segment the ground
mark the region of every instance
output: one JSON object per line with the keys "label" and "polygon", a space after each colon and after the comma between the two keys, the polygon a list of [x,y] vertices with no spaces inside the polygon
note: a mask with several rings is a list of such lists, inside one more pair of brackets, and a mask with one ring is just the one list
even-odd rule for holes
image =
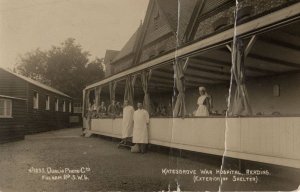
{"label": "ground", "polygon": [[[187,191],[202,191],[206,190],[215,191],[219,189],[220,182],[216,181],[203,181],[203,179],[216,179],[220,176],[214,172],[220,168],[221,158],[217,158],[212,156],[194,154],[188,158],[183,153],[159,149],[153,146],[146,154],[133,154],[127,149],[117,149],[117,142],[111,139],[99,137],[93,137],[89,138],[81,137],[81,129],[65,129],[63,130],[55,131],[28,136],[22,141],[13,142],[0,145],[0,192],[13,191],[27,192],[42,191],[119,191],[148,191],[175,190],[178,182],[180,190]],[[252,170],[259,169],[264,175],[243,175],[230,174],[224,175],[228,180],[223,182],[221,189],[226,191],[255,190],[282,190],[289,191],[297,189],[300,184],[299,170],[293,171],[293,169],[277,168],[265,165],[253,164],[248,168]],[[233,182],[233,177],[254,178],[255,181],[239,181]],[[224,170],[237,170],[228,162]],[[190,170],[189,174],[177,174],[183,170]],[[206,168],[207,172],[201,174],[200,170],[205,171]],[[192,174],[193,170],[196,170],[196,175]],[[168,169],[175,169],[174,173]],[[195,176],[198,176],[196,180],[194,181]]]}

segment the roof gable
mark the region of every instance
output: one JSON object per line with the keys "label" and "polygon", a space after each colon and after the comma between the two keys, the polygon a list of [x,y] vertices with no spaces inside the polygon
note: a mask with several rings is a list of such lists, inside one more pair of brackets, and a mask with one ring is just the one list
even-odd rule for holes
{"label": "roof gable", "polygon": [[153,7],[151,11],[146,14],[150,14],[148,15],[149,21],[147,22],[147,26],[143,26],[146,28],[145,32],[145,36],[143,44],[146,45],[166,35],[166,34],[173,33],[173,35],[177,40],[179,44],[182,44],[188,25],[191,20],[192,14],[196,6],[198,0],[153,0]]}
{"label": "roof gable", "polygon": [[62,92],[47,85],[41,83],[32,79],[19,74],[13,72],[8,70],[1,67],[0,68],[0,69],[17,77],[24,80],[29,83],[39,87],[41,88],[57,94],[67,97],[71,98],[70,96]]}
{"label": "roof gable", "polygon": [[105,56],[104,59],[104,64],[107,64],[112,62],[116,57],[119,53],[121,51],[111,50],[106,50]]}
{"label": "roof gable", "polygon": [[147,23],[147,26],[143,26],[145,27],[145,36],[143,44],[145,45],[150,43],[154,41],[167,34],[172,33],[175,35],[174,31],[174,27],[172,30],[172,28],[166,17],[164,12],[159,5],[159,1],[155,0],[151,12],[147,13],[149,14],[149,19]]}
{"label": "roof gable", "polygon": [[176,34],[180,44],[182,41],[188,25],[191,19],[192,14],[198,0],[157,0],[157,4],[160,10],[163,14],[166,20],[174,34]]}
{"label": "roof gable", "polygon": [[123,58],[131,54],[132,53],[134,53],[134,49],[141,27],[139,27],[136,31],[130,38],[125,45],[121,50],[116,56],[113,60],[113,62],[114,62]]}

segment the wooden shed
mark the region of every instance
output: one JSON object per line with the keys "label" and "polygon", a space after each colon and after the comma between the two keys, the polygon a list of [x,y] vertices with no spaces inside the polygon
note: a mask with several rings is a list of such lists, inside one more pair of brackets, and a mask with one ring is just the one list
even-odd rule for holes
{"label": "wooden shed", "polygon": [[[2,68],[0,68],[0,95],[4,95],[8,97],[14,98],[11,107],[12,114],[12,118],[9,122],[13,122],[15,124],[23,125],[24,134],[28,134],[40,132],[53,130],[61,128],[69,127],[69,118],[72,112],[72,98],[60,91],[31,79]],[[10,124],[6,123],[8,122],[7,118],[2,118],[0,115],[0,127],[10,127]],[[19,113],[23,114],[23,119],[15,118],[15,111]],[[23,105],[19,104],[20,100],[25,102]]]}

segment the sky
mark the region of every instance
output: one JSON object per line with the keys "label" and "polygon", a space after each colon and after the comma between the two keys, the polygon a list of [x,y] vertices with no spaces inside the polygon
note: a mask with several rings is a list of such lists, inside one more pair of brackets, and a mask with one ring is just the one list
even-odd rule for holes
{"label": "sky", "polygon": [[75,38],[77,43],[82,45],[83,50],[91,52],[91,59],[104,57],[106,49],[120,50],[131,36],[136,30],[144,18],[149,0],[0,0],[0,67],[13,68],[14,64],[18,61],[19,56],[36,49],[46,50],[50,49],[52,45],[58,45],[70,37]]}

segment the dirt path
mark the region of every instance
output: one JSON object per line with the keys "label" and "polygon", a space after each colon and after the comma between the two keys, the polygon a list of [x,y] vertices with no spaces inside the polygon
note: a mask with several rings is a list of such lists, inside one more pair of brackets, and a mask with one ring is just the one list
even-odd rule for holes
{"label": "dirt path", "polygon": [[[40,191],[108,191],[149,191],[168,190],[169,185],[171,190],[175,190],[178,182],[180,185],[181,190],[197,191],[210,190],[218,190],[220,182],[216,181],[207,181],[207,178],[216,179],[220,176],[214,173],[221,167],[213,161],[209,162],[171,156],[166,153],[161,153],[150,151],[145,154],[132,154],[126,149],[118,149],[115,142],[97,137],[88,138],[80,137],[81,129],[67,129],[57,131],[27,136],[25,140],[6,144],[0,145],[0,191],[4,192],[9,191],[27,192]],[[258,176],[258,183],[241,181],[233,182],[233,175],[227,175],[228,180],[223,182],[222,190],[294,190],[300,185],[300,178],[298,183],[290,177],[297,177],[300,175],[283,175],[283,177],[276,176],[270,171],[270,176]],[[200,175],[200,169],[209,171]],[[194,170],[196,171],[197,181],[194,181]],[[206,181],[201,180],[205,177]]]}

